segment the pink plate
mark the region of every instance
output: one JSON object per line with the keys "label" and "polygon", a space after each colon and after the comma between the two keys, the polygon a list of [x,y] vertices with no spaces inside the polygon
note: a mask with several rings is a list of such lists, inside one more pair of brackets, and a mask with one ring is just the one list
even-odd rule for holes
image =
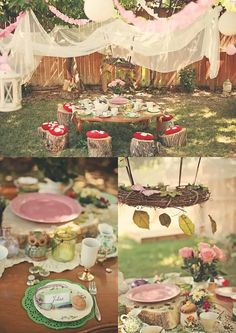
{"label": "pink plate", "polygon": [[129,101],[129,100],[123,97],[115,97],[111,99],[110,102],[111,104],[118,105],[124,105],[128,103]]}
{"label": "pink plate", "polygon": [[159,284],[146,284],[132,289],[127,293],[127,297],[131,300],[136,302],[149,303],[155,303],[169,300],[179,295],[180,291],[179,287],[173,284],[157,283]]}
{"label": "pink plate", "polygon": [[63,195],[40,193],[29,193],[27,194],[22,194],[12,200],[11,204],[11,208],[13,212],[18,216],[24,219],[36,222],[47,223],[63,223],[68,222],[78,217],[82,210],[82,208],[79,203],[75,200]]}

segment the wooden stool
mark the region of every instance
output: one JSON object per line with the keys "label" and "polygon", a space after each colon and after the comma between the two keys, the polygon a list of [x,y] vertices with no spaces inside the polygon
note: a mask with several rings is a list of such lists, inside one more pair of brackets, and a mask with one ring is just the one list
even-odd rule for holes
{"label": "wooden stool", "polygon": [[63,105],[62,104],[58,104],[57,115],[57,119],[59,124],[67,126],[69,125],[72,117],[72,112],[70,112],[67,110],[65,110]]}
{"label": "wooden stool", "polygon": [[161,117],[160,122],[161,120],[158,130],[158,135],[163,135],[165,132],[165,130],[173,126],[174,126],[173,116],[171,115],[163,115],[165,116]]}
{"label": "wooden stool", "polygon": [[158,155],[160,151],[160,143],[158,143],[156,144],[154,140],[142,140],[134,138],[131,141],[130,150],[131,156],[138,157],[153,157]]}
{"label": "wooden stool", "polygon": [[38,135],[43,139],[47,138],[46,137],[46,135],[48,131],[44,129],[40,126],[39,128],[38,126]]}
{"label": "wooden stool", "polygon": [[69,140],[69,134],[68,129],[66,126],[62,125],[58,125],[58,126],[49,130],[46,135],[45,142],[46,149],[52,153],[55,154],[59,153],[67,147]]}
{"label": "wooden stool", "polygon": [[112,138],[109,136],[105,138],[91,138],[87,137],[88,155],[90,157],[111,157],[112,155]]}
{"label": "wooden stool", "polygon": [[159,136],[161,142],[164,146],[169,147],[178,147],[185,146],[187,141],[187,132],[186,128],[182,128],[179,132],[171,134],[164,134]]}

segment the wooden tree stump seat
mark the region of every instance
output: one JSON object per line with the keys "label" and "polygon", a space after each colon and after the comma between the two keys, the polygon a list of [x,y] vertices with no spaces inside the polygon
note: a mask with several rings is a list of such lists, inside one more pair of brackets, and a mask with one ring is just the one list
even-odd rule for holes
{"label": "wooden tree stump seat", "polygon": [[54,154],[58,154],[59,153],[67,147],[69,140],[69,134],[68,132],[63,135],[57,136],[52,135],[50,132],[47,132],[45,140],[45,146],[47,150]]}
{"label": "wooden tree stump seat", "polygon": [[131,141],[130,150],[131,156],[138,157],[153,157],[158,155],[160,150],[159,143],[155,143],[155,141],[153,140],[142,140],[134,138],[133,137]]}
{"label": "wooden tree stump seat", "polygon": [[169,147],[181,147],[186,145],[187,141],[187,132],[186,128],[182,128],[181,131],[178,132],[173,134],[165,135],[167,134],[159,135],[159,137],[161,142],[164,146]]}
{"label": "wooden tree stump seat", "polygon": [[62,104],[58,104],[57,115],[57,119],[59,124],[62,125],[68,126],[70,124],[72,116],[72,113],[65,110]]}
{"label": "wooden tree stump seat", "polygon": [[91,138],[87,137],[88,156],[91,157],[111,157],[112,155],[112,137],[109,136],[105,138]]}
{"label": "wooden tree stump seat", "polygon": [[45,139],[48,131],[43,129],[41,126],[39,127],[38,128],[38,135],[43,139]]}

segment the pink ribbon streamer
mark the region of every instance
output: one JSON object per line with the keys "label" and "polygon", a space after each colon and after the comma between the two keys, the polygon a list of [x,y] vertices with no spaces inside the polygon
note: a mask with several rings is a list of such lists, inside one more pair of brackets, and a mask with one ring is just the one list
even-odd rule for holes
{"label": "pink ribbon streamer", "polygon": [[199,0],[195,3],[191,2],[184,7],[181,11],[167,18],[160,18],[152,20],[147,20],[141,17],[137,17],[133,12],[124,8],[119,2],[119,0],[113,0],[115,5],[118,10],[120,14],[127,22],[132,24],[142,30],[146,32],[156,32],[161,33],[173,31],[186,28],[192,24],[198,17],[202,15],[206,12],[208,8],[214,4],[214,0]]}
{"label": "pink ribbon streamer", "polygon": [[21,12],[16,19],[17,20],[13,23],[12,23],[3,30],[0,33],[0,38],[5,38],[9,36],[17,27],[21,21],[21,19],[25,16],[25,12]]}
{"label": "pink ribbon streamer", "polygon": [[73,25],[77,25],[79,26],[87,24],[89,21],[90,20],[84,19],[75,19],[68,16],[59,11],[57,8],[51,5],[49,5],[49,10],[58,18],[65,22]]}

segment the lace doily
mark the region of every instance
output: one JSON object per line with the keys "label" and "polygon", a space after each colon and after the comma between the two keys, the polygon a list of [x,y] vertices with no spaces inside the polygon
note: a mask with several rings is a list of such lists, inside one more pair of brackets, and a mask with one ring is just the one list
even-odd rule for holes
{"label": "lace doily", "polygon": [[[31,320],[35,322],[36,323],[41,324],[49,328],[59,330],[59,329],[74,328],[78,328],[86,324],[87,321],[94,318],[95,314],[93,309],[91,313],[87,316],[79,320],[71,322],[60,322],[54,321],[45,317],[35,308],[33,298],[35,294],[37,289],[52,281],[52,280],[51,280],[45,280],[34,286],[30,287],[26,289],[25,294],[22,300],[22,304],[27,313]],[[63,279],[59,279],[61,280],[53,280],[54,281],[59,281],[57,282],[66,281],[72,283],[71,281]],[[86,289],[84,286],[78,283],[73,283],[78,285],[79,284],[82,288]]]}
{"label": "lace doily", "polygon": [[20,251],[20,252],[17,257],[10,258],[6,260],[0,261],[0,277],[1,277],[5,270],[5,269],[13,266],[23,262],[27,262],[31,263],[35,266],[39,266],[43,267],[46,271],[60,273],[67,270],[72,270],[80,265],[80,250],[81,244],[76,244],[76,251],[75,256],[73,260],[69,262],[59,262],[53,259],[53,258],[50,254],[49,256],[46,260],[38,262],[39,261],[33,261],[32,259],[25,255],[24,251]]}

